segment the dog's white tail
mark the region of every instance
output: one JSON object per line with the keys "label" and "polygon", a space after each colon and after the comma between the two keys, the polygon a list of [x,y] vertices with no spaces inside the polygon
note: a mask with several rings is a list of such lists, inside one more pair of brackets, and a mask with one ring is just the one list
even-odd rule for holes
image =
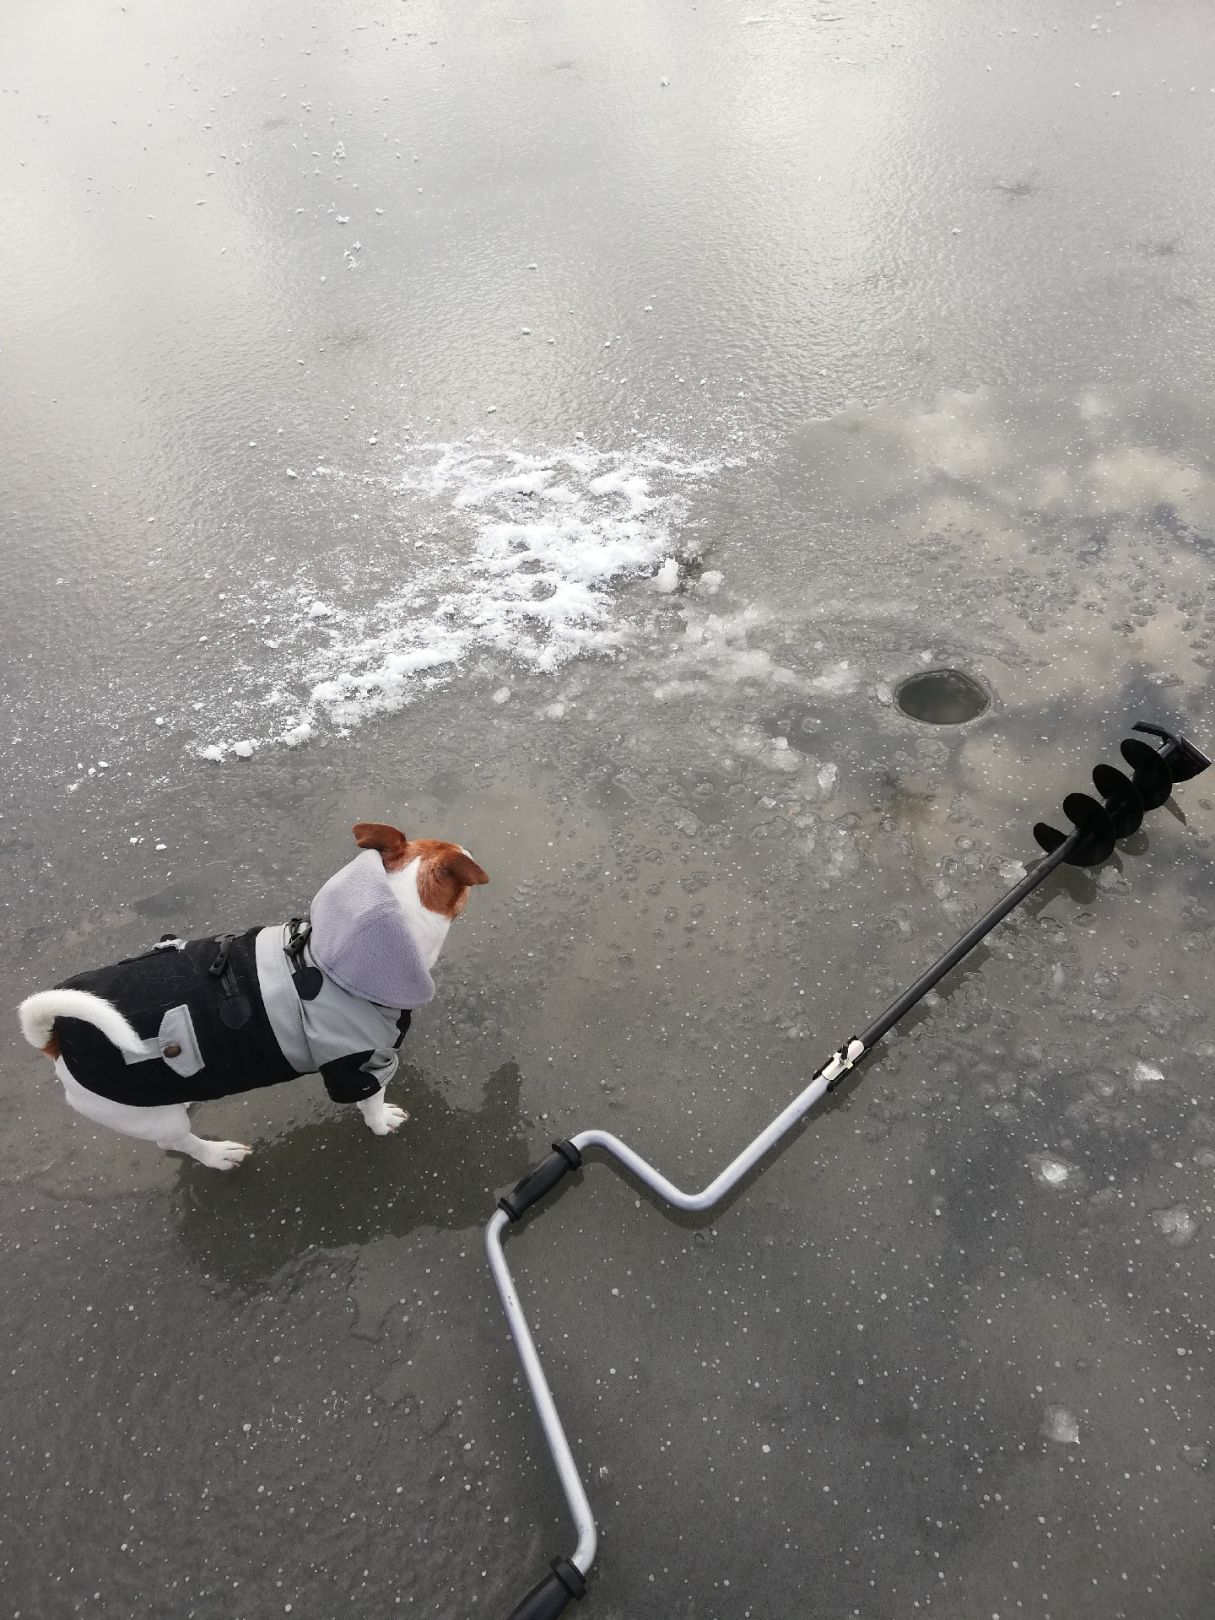
{"label": "dog's white tail", "polygon": [[23,1035],[31,1045],[42,1050],[52,1037],[54,1020],[59,1017],[73,1018],[92,1024],[120,1049],[135,1054],[144,1052],[144,1043],[127,1020],[113,1004],[89,992],[72,989],[55,989],[34,994],[23,1001],[18,1010]]}

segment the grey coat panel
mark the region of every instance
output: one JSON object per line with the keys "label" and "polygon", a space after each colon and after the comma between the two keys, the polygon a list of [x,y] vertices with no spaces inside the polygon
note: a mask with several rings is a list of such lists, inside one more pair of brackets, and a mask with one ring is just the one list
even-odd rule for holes
{"label": "grey coat panel", "polygon": [[321,986],[307,999],[298,993],[288,950],[289,924],[261,930],[257,942],[258,969],[267,1015],[284,1054],[303,1071],[325,1073],[327,1066],[359,1054],[366,1054],[360,1068],[382,1087],[394,1076],[398,1063],[396,1048],[402,1035],[402,1010],[377,1005],[342,988],[318,966],[309,942],[303,947],[303,967],[314,969]]}

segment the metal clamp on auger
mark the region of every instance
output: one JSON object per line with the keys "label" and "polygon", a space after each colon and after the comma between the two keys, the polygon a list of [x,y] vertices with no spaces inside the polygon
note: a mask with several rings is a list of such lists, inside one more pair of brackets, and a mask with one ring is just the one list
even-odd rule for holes
{"label": "metal clamp on auger", "polygon": [[669,1207],[698,1216],[718,1205],[870,1050],[1007,916],[1061,865],[1096,866],[1108,859],[1118,841],[1137,831],[1146,812],[1166,803],[1174,785],[1205,771],[1211,762],[1190,741],[1155,724],[1138,723],[1120,750],[1131,774],[1103,763],[1091,773],[1099,798],[1077,792],[1066,797],[1062,807],[1073,828],[1067,834],[1041,822],[1033,830],[1044,856],[858,1036],[840,1048],[771,1123],[699,1192],[683,1191],[624,1142],[608,1132],[592,1128],[554,1146],[554,1152],[502,1199],[484,1234],[487,1259],[578,1537],[572,1556],[554,1560],[551,1571],[512,1612],[509,1620],[556,1620],[571,1601],[582,1598],[597,1549],[598,1529],[503,1251],[503,1238],[512,1223],[582,1163],[582,1151],[593,1148],[607,1154]]}
{"label": "metal clamp on auger", "polygon": [[864,1054],[866,1048],[860,1040],[854,1038],[845,1046],[837,1050],[829,1061],[819,1072],[819,1078],[827,1080],[827,1092],[833,1091],[848,1072]]}

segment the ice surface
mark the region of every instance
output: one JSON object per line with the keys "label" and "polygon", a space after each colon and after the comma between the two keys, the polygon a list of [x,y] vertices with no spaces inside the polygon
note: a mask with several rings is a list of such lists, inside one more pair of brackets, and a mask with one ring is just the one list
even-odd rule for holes
{"label": "ice surface", "polygon": [[[9,1453],[21,1491],[5,1527],[10,1613],[148,1613],[505,1615],[566,1535],[563,1507],[478,1249],[492,1197],[579,1123],[609,1125],[683,1185],[702,1186],[799,1088],[830,1046],[873,1015],[997,897],[998,874],[1139,716],[1207,723],[1212,643],[1211,229],[1201,197],[1210,96],[1184,94],[1212,22],[1205,7],[1112,7],[1113,44],[1059,7],[958,8],[780,5],[780,21],[743,30],[732,7],[665,8],[648,51],[629,50],[613,8],[404,7],[353,20],[342,7],[80,9],[87,34],[34,5],[5,34],[14,213],[4,326],[10,575],[6,715],[16,731],[6,818],[8,999],[157,936],[285,914],[361,814],[468,841],[494,874],[445,954],[442,1001],[408,1038],[409,1139],[377,1144],[310,1080],[206,1107],[197,1128],[260,1143],[239,1187],[64,1116],[60,1099],[26,1086],[8,1111]],[[1182,1458],[1215,1435],[1207,1226],[1215,1116],[1210,1097],[1210,792],[1200,779],[1123,851],[1132,897],[1064,871],[1039,891],[720,1217],[691,1231],[595,1170],[519,1249],[524,1301],[581,1469],[612,1463],[591,1505],[612,1535],[594,1605],[621,1616],[1198,1616],[1209,1581],[1211,1481]],[[656,536],[645,563],[594,591],[628,656],[534,671],[553,629],[512,624],[529,664],[470,624],[472,607],[504,588],[481,564],[480,524],[556,523],[570,512]],[[989,675],[1000,702],[979,725],[927,734],[876,701],[933,657]],[[636,466],[637,427],[728,453],[740,442],[696,413],[736,410],[762,453],[745,475],[682,479]],[[442,639],[460,657],[400,675],[407,710],[311,751],[389,693],[346,693],[347,721],[311,695]],[[400,436],[451,439],[500,416],[522,450],[430,491],[437,451],[402,450]],[[116,771],[56,809],[63,763],[105,748]],[[1037,1151],[1089,1169],[1100,1198],[1024,1178]],[[1171,1249],[1149,1212],[1182,1199],[1204,1223],[1190,1247]],[[573,469],[548,457],[579,427],[620,462]],[[645,499],[693,499],[697,530],[648,507],[606,473],[646,478]],[[1123,118],[1065,78],[1099,81],[1130,63]],[[206,236],[181,240],[179,183],[207,190]],[[764,617],[693,643],[679,628],[749,604]],[[1079,1443],[1038,1434],[1049,1401],[1086,1413]],[[38,635],[37,603],[52,566],[67,636]],[[193,793],[181,728],[221,756]],[[344,271],[339,210],[369,238],[359,274]],[[581,1309],[563,1321],[541,1278],[577,1278]],[[990,181],[1038,173],[1040,192],[1013,204]],[[938,387],[979,376],[1009,385],[938,402]],[[331,1509],[325,1556],[294,1527]],[[1137,1058],[1165,1071],[1154,1095],[1131,1090]],[[847,658],[855,693],[809,687]],[[680,595],[650,585],[667,556],[680,562]],[[1175,257],[1141,255],[1145,233],[1177,235]],[[876,404],[860,422],[837,419],[850,393]],[[650,96],[667,54],[680,95]]]}

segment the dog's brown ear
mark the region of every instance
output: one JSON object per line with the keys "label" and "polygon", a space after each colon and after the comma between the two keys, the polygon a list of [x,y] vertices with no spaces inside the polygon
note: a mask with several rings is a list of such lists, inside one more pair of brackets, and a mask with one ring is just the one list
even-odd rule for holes
{"label": "dog's brown ear", "polygon": [[376,850],[380,853],[386,870],[394,870],[406,862],[408,839],[399,829],[387,824],[361,822],[354,825],[352,832],[359,848]]}
{"label": "dog's brown ear", "polygon": [[468,887],[486,884],[490,881],[487,873],[471,856],[461,850],[445,858],[443,862],[444,869],[464,887]]}

